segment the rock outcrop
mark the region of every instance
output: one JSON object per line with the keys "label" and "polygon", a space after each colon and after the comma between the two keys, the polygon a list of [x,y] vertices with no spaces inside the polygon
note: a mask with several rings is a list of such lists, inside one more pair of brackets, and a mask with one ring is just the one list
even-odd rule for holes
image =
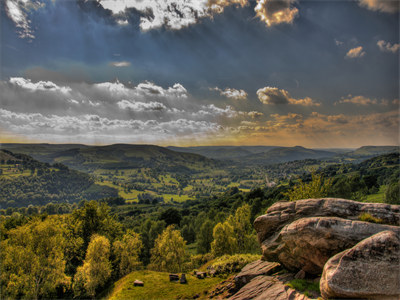
{"label": "rock outcrop", "polygon": [[286,283],[293,279],[293,275],[287,274],[289,275],[273,276],[265,276],[261,275],[254,278],[247,284],[239,290],[236,294],[228,299],[235,300],[251,299],[258,300],[263,300],[267,299],[272,300],[308,300],[309,298],[293,289],[287,286]]}
{"label": "rock outcrop", "polygon": [[389,230],[400,233],[400,228],[396,226],[378,224],[366,222],[347,220],[335,217],[312,217],[297,220],[285,226],[276,234],[265,240],[262,244],[263,258],[266,260],[279,262],[289,270],[294,271],[302,270],[310,274],[321,274],[323,268],[328,259],[339,252],[352,247],[362,240],[382,231]]}
{"label": "rock outcrop", "polygon": [[236,286],[241,287],[245,285],[251,281],[254,278],[261,275],[269,275],[277,271],[281,268],[280,264],[275,262],[271,262],[259,260],[257,260],[245,266],[238,275],[235,276],[235,280]]}
{"label": "rock outcrop", "polygon": [[351,200],[332,198],[322,198],[318,199],[310,199],[300,200],[293,202],[279,202],[274,204],[267,210],[267,214],[259,217],[255,220],[254,224],[260,244],[264,241],[281,230],[285,225],[289,224],[298,219],[309,217],[338,217],[351,220],[357,220],[361,213],[368,213],[377,218],[381,219],[384,224],[394,225],[398,226],[400,223],[400,206],[377,203],[364,203]]}
{"label": "rock outcrop", "polygon": [[382,299],[400,299],[400,236],[392,231],[384,231],[370,237],[362,241],[350,249],[344,251],[332,257],[325,265],[320,284],[321,293],[324,298],[353,298]]}

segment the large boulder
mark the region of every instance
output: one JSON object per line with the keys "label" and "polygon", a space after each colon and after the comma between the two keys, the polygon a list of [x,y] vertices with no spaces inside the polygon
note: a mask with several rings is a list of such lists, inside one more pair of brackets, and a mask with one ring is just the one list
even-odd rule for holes
{"label": "large boulder", "polygon": [[385,231],[374,235],[362,241],[350,249],[344,251],[332,257],[325,265],[320,283],[321,294],[325,299],[336,298],[348,298],[387,299],[400,299],[400,243],[399,234],[392,231]]}
{"label": "large boulder", "polygon": [[266,300],[264,299],[273,300],[308,300],[309,298],[286,285],[289,281],[293,279],[293,274],[286,274],[288,275],[274,276],[265,276],[261,275],[254,278],[229,299],[234,300],[248,300],[252,299],[259,300]]}
{"label": "large boulder", "polygon": [[394,232],[400,233],[400,228],[397,226],[385,225],[359,221],[347,220],[335,217],[312,217],[297,220],[285,226],[279,231],[262,242],[263,259],[270,261],[274,261],[279,262],[291,271],[295,271],[302,270],[310,274],[321,274],[324,266],[330,257],[344,250],[352,247],[362,240],[375,234],[386,230],[390,230]]}
{"label": "large boulder", "polygon": [[368,213],[377,218],[381,219],[384,224],[400,225],[400,206],[377,203],[364,203],[351,200],[332,198],[320,198],[318,199],[310,199],[300,200],[293,202],[279,202],[274,204],[267,210],[267,214],[259,217],[255,220],[254,225],[260,243],[280,231],[285,225],[289,224],[298,219],[309,217],[338,217],[353,220],[357,220],[361,213]]}

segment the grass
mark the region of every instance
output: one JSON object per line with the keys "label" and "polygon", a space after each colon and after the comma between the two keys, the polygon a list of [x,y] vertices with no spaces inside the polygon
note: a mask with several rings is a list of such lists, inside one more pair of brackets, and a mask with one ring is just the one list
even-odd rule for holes
{"label": "grass", "polygon": [[365,202],[376,203],[384,203],[385,192],[387,187],[386,185],[381,185],[378,192],[379,193],[367,195]]}
{"label": "grass", "polygon": [[[115,283],[113,289],[108,296],[107,299],[111,300],[124,299],[191,299],[197,294],[204,297],[211,288],[225,279],[224,277],[215,277],[203,279],[198,279],[192,275],[186,274],[188,284],[181,284],[177,282],[169,282],[169,273],[165,272],[159,272],[144,270],[132,272]],[[142,287],[135,287],[132,283],[137,279],[143,281],[145,285]]]}
{"label": "grass", "polygon": [[320,293],[319,284],[319,282],[316,282],[304,279],[295,279],[291,281],[286,285],[302,293],[307,296],[311,296],[311,293],[309,292],[313,292]]}

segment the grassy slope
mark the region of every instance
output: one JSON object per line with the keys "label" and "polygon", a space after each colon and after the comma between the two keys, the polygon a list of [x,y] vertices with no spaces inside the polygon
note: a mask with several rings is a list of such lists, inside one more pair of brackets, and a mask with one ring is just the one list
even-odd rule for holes
{"label": "grassy slope", "polygon": [[[203,295],[215,285],[224,280],[225,278],[217,277],[202,279],[198,279],[191,275],[186,274],[188,284],[181,284],[169,281],[169,273],[165,272],[158,272],[145,270],[132,272],[115,283],[113,289],[107,298],[108,300],[127,299],[166,299],[193,298],[195,294]],[[134,287],[133,282],[137,279],[144,282],[144,287]]]}

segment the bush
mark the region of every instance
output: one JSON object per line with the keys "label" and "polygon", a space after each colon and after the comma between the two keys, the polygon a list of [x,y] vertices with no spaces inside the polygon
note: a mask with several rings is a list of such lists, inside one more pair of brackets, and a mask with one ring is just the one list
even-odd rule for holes
{"label": "bush", "polygon": [[235,255],[225,255],[217,258],[209,263],[208,266],[206,264],[207,269],[211,270],[215,270],[215,274],[222,274],[235,273],[239,272],[247,264],[260,259],[260,255],[248,254],[237,254]]}
{"label": "bush", "polygon": [[377,218],[368,213],[363,213],[357,218],[361,221],[376,223],[383,223],[383,220],[379,218]]}

